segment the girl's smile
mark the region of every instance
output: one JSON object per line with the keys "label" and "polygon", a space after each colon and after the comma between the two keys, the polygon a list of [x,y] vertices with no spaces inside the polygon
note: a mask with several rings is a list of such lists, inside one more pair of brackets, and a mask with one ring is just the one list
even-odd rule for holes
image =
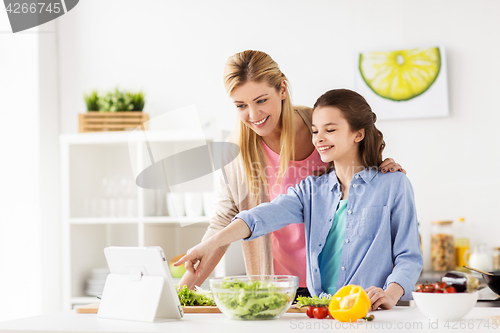
{"label": "girl's smile", "polygon": [[335,146],[318,146],[317,149],[320,154],[326,153],[328,151]]}
{"label": "girl's smile", "polygon": [[352,164],[352,161],[358,161],[359,143],[362,139],[358,136],[358,131],[352,131],[346,119],[344,118],[340,109],[330,106],[316,108],[313,113],[313,122],[312,127],[313,139],[313,143],[320,155],[323,162],[347,163]]}

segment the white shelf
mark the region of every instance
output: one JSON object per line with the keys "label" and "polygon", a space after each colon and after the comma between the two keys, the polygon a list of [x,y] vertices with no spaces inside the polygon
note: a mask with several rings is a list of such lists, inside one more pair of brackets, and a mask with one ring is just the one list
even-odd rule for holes
{"label": "white shelf", "polygon": [[89,296],[87,297],[75,297],[71,298],[71,304],[78,305],[85,305],[87,304],[99,302],[99,299],[96,297]]}
{"label": "white shelf", "polygon": [[203,224],[205,225],[209,223],[209,217],[205,216],[197,217],[181,217],[161,216],[153,216],[149,217],[145,217],[141,220],[145,223],[159,223],[172,224],[170,223],[179,224]]}
{"label": "white shelf", "polygon": [[70,218],[69,221],[70,224],[128,224],[139,223],[139,218],[137,217],[133,218],[119,217],[114,218],[114,217],[105,217],[101,218]]}
{"label": "white shelf", "polygon": [[[96,301],[96,297],[84,297],[87,282],[91,277],[93,269],[107,266],[103,251],[106,246],[162,246],[167,259],[183,253],[200,242],[210,221],[208,216],[195,217],[149,216],[155,214],[167,214],[167,209],[157,210],[159,204],[166,203],[165,190],[152,190],[135,187],[132,193],[123,190],[126,186],[119,187],[118,193],[111,194],[106,192],[104,184],[109,184],[112,180],[115,185],[114,192],[119,184],[135,182],[135,177],[150,164],[150,151],[156,162],[173,154],[197,147],[206,142],[205,138],[193,136],[188,133],[177,131],[146,131],[146,133],[138,132],[110,132],[75,134],[64,134],[60,136],[61,154],[61,213],[63,226],[62,241],[62,271],[63,309],[70,309],[77,304],[88,304]],[[97,216],[103,208],[108,213],[112,210],[100,207],[110,197],[121,196],[135,199],[131,202],[127,202],[127,207],[133,207],[133,217],[89,217],[91,210]],[[240,274],[243,257],[240,246],[231,246],[214,273],[218,276]],[[213,191],[213,175],[208,175],[189,182],[191,187],[186,192],[206,192]],[[144,133],[150,143],[147,147],[144,143]]]}
{"label": "white shelf", "polygon": [[132,143],[142,142],[145,133],[149,142],[171,142],[194,141],[212,141],[212,138],[206,138],[202,135],[198,136],[193,136],[192,134],[185,131],[155,131],[149,130],[144,132],[127,131],[119,132],[99,132],[70,134],[62,134],[60,137],[60,143],[65,144],[79,145],[88,144],[102,144],[125,143],[133,142]]}
{"label": "white shelf", "polygon": [[121,217],[106,217],[98,218],[94,217],[90,218],[70,218],[69,221],[70,224],[128,224],[142,223],[175,224],[203,224],[206,226],[209,222],[209,217],[205,216],[197,217],[178,217],[164,216],[153,216],[149,217],[141,217],[143,218],[135,217],[131,218]]}

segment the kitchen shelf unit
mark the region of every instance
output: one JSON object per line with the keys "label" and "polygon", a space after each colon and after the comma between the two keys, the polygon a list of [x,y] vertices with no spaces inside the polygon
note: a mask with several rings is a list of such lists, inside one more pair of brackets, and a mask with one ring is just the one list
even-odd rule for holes
{"label": "kitchen shelf unit", "polygon": [[[104,132],[98,133],[64,134],[60,136],[61,186],[62,256],[62,309],[70,309],[77,305],[95,302],[97,298],[86,296],[86,281],[91,278],[92,269],[107,268],[103,250],[106,246],[162,246],[167,259],[185,252],[200,241],[206,230],[209,220],[208,216],[192,217],[166,216],[165,190],[157,190],[143,189],[135,185],[135,176],[151,164],[149,152],[142,136],[133,135],[129,132]],[[200,145],[206,138],[189,136],[182,132],[172,131],[146,131],[150,148],[155,161]],[[215,270],[212,276],[245,274],[244,262],[240,244],[233,244]],[[213,173],[192,181],[186,188],[193,192],[213,192],[214,186]],[[110,216],[109,199],[121,201],[121,210]],[[113,191],[106,191],[105,182],[115,184]],[[127,192],[127,197],[119,199],[123,192]],[[129,184],[123,188],[118,184]],[[109,196],[109,192],[114,192],[114,196]],[[164,205],[162,209],[157,208]]]}

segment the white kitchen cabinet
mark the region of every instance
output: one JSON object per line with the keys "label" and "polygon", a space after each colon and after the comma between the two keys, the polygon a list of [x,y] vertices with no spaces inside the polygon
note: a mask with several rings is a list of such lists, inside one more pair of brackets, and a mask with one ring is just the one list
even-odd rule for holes
{"label": "white kitchen cabinet", "polygon": [[[103,268],[107,266],[103,251],[106,246],[162,246],[167,259],[182,253],[200,241],[208,225],[209,217],[178,217],[166,215],[165,190],[143,189],[135,185],[135,175],[150,164],[151,152],[155,161],[199,145],[205,139],[189,137],[181,132],[171,131],[147,131],[149,151],[143,137],[131,135],[131,132],[110,132],[75,134],[65,134],[60,136],[61,154],[61,196],[63,232],[62,272],[63,290],[63,309],[69,309],[75,305],[94,302],[96,298],[86,296],[86,283],[93,269]],[[240,244],[233,244],[214,272],[214,276],[245,274],[244,263]],[[213,173],[192,181],[189,186],[193,192],[213,192]]]}

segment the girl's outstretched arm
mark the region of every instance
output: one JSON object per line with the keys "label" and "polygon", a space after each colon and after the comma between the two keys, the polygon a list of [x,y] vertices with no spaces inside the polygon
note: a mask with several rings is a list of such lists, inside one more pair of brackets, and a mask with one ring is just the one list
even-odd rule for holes
{"label": "girl's outstretched arm", "polygon": [[202,274],[205,264],[211,260],[213,256],[217,254],[218,249],[237,240],[249,237],[251,234],[250,230],[244,220],[236,219],[220,232],[190,249],[187,254],[174,263],[174,266],[178,266],[184,263],[187,270],[192,274],[199,277]]}
{"label": "girl's outstretched arm", "polygon": [[[294,187],[290,187],[287,195],[280,195],[270,203],[264,203],[252,209],[238,213],[231,223],[221,231],[189,250],[186,255],[177,261],[173,266],[178,266],[184,263],[188,272],[197,277],[201,277],[204,271],[205,264],[215,262],[217,258],[218,249],[223,248],[225,251],[225,246],[237,240],[246,238],[253,239],[279,229],[291,223],[304,223],[303,215],[304,201],[310,201],[310,189],[314,189],[309,183],[311,179],[307,181],[303,181]],[[191,281],[196,280],[192,277]]]}

